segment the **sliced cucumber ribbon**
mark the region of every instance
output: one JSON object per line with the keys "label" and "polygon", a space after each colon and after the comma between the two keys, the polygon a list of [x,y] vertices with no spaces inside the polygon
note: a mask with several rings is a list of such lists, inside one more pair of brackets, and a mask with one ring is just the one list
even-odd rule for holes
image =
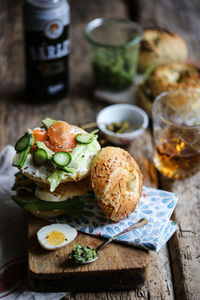
{"label": "sliced cucumber ribbon", "polygon": [[75,138],[76,142],[82,144],[87,144],[91,143],[94,139],[95,135],[98,131],[98,129],[90,133],[81,133],[76,135]]}
{"label": "sliced cucumber ribbon", "polygon": [[15,149],[17,152],[13,160],[13,166],[22,168],[24,164],[31,149],[34,142],[34,137],[32,133],[27,133],[16,142]]}
{"label": "sliced cucumber ribbon", "polygon": [[19,139],[16,143],[15,146],[15,150],[18,152],[20,152],[26,149],[29,145],[33,143],[32,139],[34,139],[33,135],[28,133],[27,133]]}

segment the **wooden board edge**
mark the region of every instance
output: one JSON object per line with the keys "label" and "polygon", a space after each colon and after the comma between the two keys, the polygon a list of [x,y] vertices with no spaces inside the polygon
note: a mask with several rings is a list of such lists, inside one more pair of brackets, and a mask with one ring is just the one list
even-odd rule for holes
{"label": "wooden board edge", "polygon": [[88,273],[88,275],[83,277],[81,273],[79,277],[75,274],[71,273],[64,276],[60,275],[55,275],[55,277],[50,279],[51,278],[40,277],[39,280],[35,274],[30,271],[28,273],[28,284],[31,289],[38,292],[94,292],[113,291],[132,290],[138,287],[146,282],[148,275],[149,264],[143,268],[131,270],[121,270],[114,272],[92,272]]}

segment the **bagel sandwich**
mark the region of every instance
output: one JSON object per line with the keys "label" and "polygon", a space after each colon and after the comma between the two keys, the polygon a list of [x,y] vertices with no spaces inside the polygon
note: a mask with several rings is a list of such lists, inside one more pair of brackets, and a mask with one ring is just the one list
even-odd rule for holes
{"label": "bagel sandwich", "polygon": [[142,108],[146,110],[151,117],[152,110],[152,106],[155,99],[158,95],[166,91],[172,90],[183,89],[192,89],[200,92],[200,74],[198,70],[194,67],[185,63],[175,62],[170,63],[158,66],[151,72],[148,78],[138,85],[136,94],[137,94],[138,103]]}
{"label": "bagel sandwich", "polygon": [[145,72],[145,70],[151,67],[155,67],[162,64],[173,62],[183,62],[187,59],[188,53],[187,45],[183,39],[177,34],[166,29],[158,27],[150,27],[144,29],[143,33],[143,37],[141,42],[139,56],[139,61],[138,66],[139,72]]}
{"label": "bagel sandwich", "polygon": [[96,131],[89,133],[78,127],[67,123],[63,121],[58,121],[47,118],[42,121],[42,126],[28,131],[17,141],[15,146],[16,154],[13,160],[13,166],[17,167],[19,171],[16,175],[16,180],[13,189],[17,193],[12,197],[16,203],[40,218],[49,218],[56,217],[64,213],[72,217],[76,217],[81,213],[84,203],[95,199],[91,186],[90,175],[93,161],[100,148],[98,141]]}
{"label": "bagel sandwich", "polygon": [[15,183],[12,189],[17,193],[12,197],[16,203],[30,212],[37,217],[45,219],[50,219],[65,214],[73,218],[79,217],[83,210],[86,202],[98,201],[100,207],[103,211],[107,218],[117,222],[124,218],[128,217],[130,213],[134,211],[140,199],[142,188],[142,174],[138,165],[131,155],[126,151],[117,147],[106,147],[100,150],[100,146],[97,140],[96,131],[88,133],[79,128],[62,121],[55,121],[48,118],[43,121],[44,126],[33,130],[29,130],[24,136],[17,141],[15,148],[17,152],[13,161],[13,165],[18,167],[19,171],[16,175]]}

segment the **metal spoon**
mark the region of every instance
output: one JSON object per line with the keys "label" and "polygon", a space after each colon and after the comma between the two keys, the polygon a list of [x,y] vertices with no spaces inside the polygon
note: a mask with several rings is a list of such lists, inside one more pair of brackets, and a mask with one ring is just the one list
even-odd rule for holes
{"label": "metal spoon", "polygon": [[101,244],[96,248],[93,249],[96,251],[97,255],[95,258],[88,261],[82,262],[76,262],[80,264],[91,263],[97,260],[99,256],[99,251],[105,246],[116,239],[117,238],[122,236],[127,233],[131,231],[139,228],[147,224],[148,222],[149,221],[145,218],[142,218],[137,222],[132,225],[123,231],[110,238]]}

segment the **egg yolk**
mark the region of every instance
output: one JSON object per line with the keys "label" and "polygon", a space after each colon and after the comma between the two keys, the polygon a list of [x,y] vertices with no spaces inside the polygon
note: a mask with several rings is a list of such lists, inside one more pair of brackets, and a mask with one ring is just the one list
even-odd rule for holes
{"label": "egg yolk", "polygon": [[71,126],[65,122],[61,121],[56,121],[47,131],[43,129],[39,129],[33,130],[34,140],[34,144],[32,150],[33,153],[36,149],[35,142],[37,141],[41,141],[45,143],[48,148],[55,152],[63,151],[70,152],[75,148],[77,144],[75,140],[75,136],[76,134],[70,132],[71,128]]}
{"label": "egg yolk", "polygon": [[62,232],[56,231],[51,231],[51,233],[50,231],[46,237],[46,239],[47,243],[53,246],[61,245],[61,244],[65,242],[66,238],[66,237]]}

